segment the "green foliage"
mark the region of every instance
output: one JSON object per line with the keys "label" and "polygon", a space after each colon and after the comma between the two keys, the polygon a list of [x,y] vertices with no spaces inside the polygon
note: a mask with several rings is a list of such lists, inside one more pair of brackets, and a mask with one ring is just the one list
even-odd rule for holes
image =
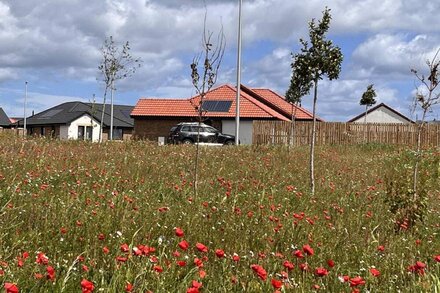
{"label": "green foliage", "polygon": [[[204,148],[205,155],[200,162],[201,174],[198,198],[193,197],[191,184],[192,148],[181,146],[161,146],[140,142],[94,144],[89,142],[34,139],[23,140],[14,136],[0,135],[0,287],[7,282],[17,284],[21,292],[81,292],[80,283],[84,278],[94,283],[95,292],[124,292],[128,282],[134,286],[133,292],[186,292],[194,280],[202,283],[201,292],[274,292],[270,279],[279,279],[282,271],[288,271],[282,264],[287,260],[294,264],[281,292],[310,292],[313,285],[319,285],[323,292],[351,292],[350,283],[340,281],[339,276],[362,277],[366,283],[358,288],[363,292],[432,292],[438,281],[440,266],[432,257],[440,254],[439,200],[438,167],[440,152],[434,150],[426,153],[428,163],[420,169],[427,174],[426,188],[429,199],[423,227],[415,233],[394,233],[393,215],[383,203],[387,196],[385,180],[386,167],[397,161],[401,166],[411,165],[411,156],[401,156],[402,150],[395,147],[384,148],[380,145],[317,147],[318,187],[316,197],[303,196],[308,187],[304,174],[307,169],[307,148],[299,147],[290,151],[281,147]],[[46,265],[36,263],[37,252],[44,252],[55,271],[55,280],[47,280]],[[410,272],[407,268],[417,261],[427,264],[425,276]],[[314,255],[297,258],[292,253],[307,244],[314,248]],[[267,272],[267,281],[261,281],[249,266],[259,263]],[[141,244],[156,249],[148,255],[136,256],[133,249]],[[325,267],[330,273],[320,278],[314,272],[317,267]],[[207,253],[198,251],[194,246],[198,241],[210,248]],[[178,244],[184,238],[190,245],[187,251],[180,250]],[[382,274],[374,278],[368,270],[374,266]],[[174,227],[181,227],[185,236],[177,238]],[[223,259],[216,256],[215,249],[223,249],[226,255]],[[30,254],[21,267],[18,262],[25,252]],[[199,268],[194,263],[195,258],[203,259],[203,267]],[[298,266],[308,263],[309,269],[303,272]],[[161,273],[154,270],[155,264],[164,268]],[[120,249],[123,244],[128,244],[128,253]],[[328,267],[327,259],[334,260],[334,267]],[[176,261],[186,261],[186,266],[177,266]],[[115,259],[120,256],[128,258],[125,262]],[[240,257],[239,261],[232,260],[235,253]],[[199,276],[201,271],[206,272],[206,277]],[[378,246],[384,246],[384,251],[378,251]],[[36,278],[36,274],[43,274],[41,279]]]}
{"label": "green foliage", "polygon": [[377,96],[374,87],[373,89],[373,84],[369,84],[371,85],[368,85],[366,91],[363,93],[360,101],[360,105],[363,105],[369,107],[375,104],[376,102],[375,97]]}
{"label": "green foliage", "polygon": [[287,100],[294,103],[299,102],[302,97],[310,92],[311,87],[326,75],[331,80],[338,78],[341,70],[341,66],[343,59],[343,55],[339,46],[334,46],[331,40],[326,40],[326,34],[329,29],[331,17],[330,13],[330,9],[326,8],[323,13],[322,19],[316,24],[314,18],[309,24],[309,36],[310,42],[300,39],[302,47],[300,53],[292,54],[293,61],[291,65],[292,73],[290,86],[286,94]]}
{"label": "green foliage", "polygon": [[396,230],[406,230],[411,228],[415,228],[418,223],[423,223],[427,213],[430,196],[430,193],[439,192],[440,180],[439,168],[440,166],[440,157],[431,151],[426,151],[421,154],[422,157],[419,166],[419,172],[424,176],[419,176],[417,184],[418,190],[416,195],[413,188],[413,173],[414,163],[418,155],[412,151],[404,151],[399,156],[389,159],[386,164],[387,165],[385,179],[387,196],[385,200],[389,207],[394,219]]}

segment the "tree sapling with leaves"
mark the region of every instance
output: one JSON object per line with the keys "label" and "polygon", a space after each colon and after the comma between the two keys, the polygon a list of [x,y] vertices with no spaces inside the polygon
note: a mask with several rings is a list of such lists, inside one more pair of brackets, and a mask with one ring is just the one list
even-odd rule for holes
{"label": "tree sapling with leaves", "polygon": [[314,18],[309,24],[309,34],[310,42],[300,39],[302,47],[300,53],[294,54],[291,66],[292,70],[292,74],[290,87],[287,92],[287,96],[291,96],[293,101],[309,93],[312,86],[314,87],[313,102],[313,114],[312,135],[310,147],[310,180],[311,194],[314,195],[315,191],[314,166],[314,158],[316,127],[316,110],[318,94],[318,82],[326,75],[330,81],[338,78],[341,70],[341,66],[343,59],[343,54],[338,46],[333,45],[332,41],[326,39],[326,34],[329,29],[331,20],[330,9],[326,7],[323,13],[322,19],[316,24]]}

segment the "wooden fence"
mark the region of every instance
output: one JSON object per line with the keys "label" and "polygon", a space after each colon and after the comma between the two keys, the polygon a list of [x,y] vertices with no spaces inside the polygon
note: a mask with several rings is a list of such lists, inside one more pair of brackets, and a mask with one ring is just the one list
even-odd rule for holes
{"label": "wooden fence", "polygon": [[8,128],[4,128],[0,127],[0,133],[9,133],[22,136],[23,132],[23,130],[21,127],[20,129],[14,128],[12,129]]}
{"label": "wooden fence", "polygon": [[[355,123],[333,122],[317,122],[316,127],[316,145],[344,144],[377,143],[407,145],[416,145],[418,124],[409,124]],[[294,129],[291,122],[279,121],[253,121],[253,144],[282,144],[305,145],[310,144],[312,128],[312,122],[295,122]],[[440,146],[440,124],[425,124],[421,137],[422,146]]]}

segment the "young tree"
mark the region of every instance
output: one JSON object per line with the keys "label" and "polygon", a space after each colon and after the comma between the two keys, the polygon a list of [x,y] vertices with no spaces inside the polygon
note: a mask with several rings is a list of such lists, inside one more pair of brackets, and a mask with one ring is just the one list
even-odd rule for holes
{"label": "young tree", "polygon": [[201,124],[204,120],[206,112],[203,108],[203,102],[205,101],[206,95],[215,84],[217,80],[219,70],[224,54],[226,44],[225,40],[225,36],[222,29],[217,36],[217,44],[213,44],[212,40],[213,36],[213,33],[206,30],[206,15],[205,13],[204,30],[202,40],[202,52],[193,58],[193,61],[190,66],[192,83],[198,96],[197,98],[190,100],[197,113],[197,120],[198,124],[194,170],[194,183],[193,185],[195,194],[197,197],[198,187],[198,169],[200,153],[199,143],[200,141],[200,128]]}
{"label": "young tree", "polygon": [[111,93],[111,110],[109,138],[111,140],[113,136],[113,91],[116,90],[115,83],[117,81],[129,77],[141,66],[141,62],[140,58],[134,58],[130,53],[130,48],[128,40],[121,48],[118,48],[112,36],[105,39],[103,46],[101,47],[102,59],[100,64],[98,67],[102,75],[102,80],[105,85],[102,110],[101,117],[99,138],[99,142],[102,142],[103,124],[105,109],[107,95],[110,90]]}
{"label": "young tree", "polygon": [[290,87],[288,91],[289,96],[291,92],[292,97],[301,97],[309,93],[312,86],[314,87],[313,102],[313,119],[310,149],[310,184],[312,196],[315,192],[314,165],[315,135],[316,137],[316,110],[318,94],[318,81],[327,76],[329,80],[337,79],[341,70],[341,65],[343,56],[340,48],[333,45],[332,40],[326,40],[326,34],[329,28],[331,18],[330,11],[327,6],[323,12],[323,18],[316,24],[314,18],[309,24],[309,34],[310,42],[300,39],[302,47],[300,53],[293,55],[293,61],[291,65],[292,69],[292,77]]}
{"label": "young tree", "polygon": [[369,85],[368,85],[366,90],[362,95],[360,102],[360,105],[365,106],[365,117],[364,123],[366,123],[367,117],[368,108],[375,104],[376,102],[375,97],[377,96],[374,88],[372,87],[375,85],[371,84]]}
{"label": "young tree", "polygon": [[375,96],[376,98],[376,93],[374,88],[372,87],[375,85],[371,84],[369,85],[368,85],[366,90],[362,95],[360,102],[360,106],[361,105],[365,106],[365,110],[364,123],[365,124],[364,129],[364,142],[366,139],[366,126],[367,120],[368,108],[375,104],[376,103]]}
{"label": "young tree", "polygon": [[440,73],[439,74],[440,59],[438,59],[439,49],[434,56],[432,60],[427,60],[426,63],[428,67],[429,76],[426,78],[424,74],[420,74],[416,69],[410,69],[420,83],[419,88],[418,86],[414,100],[414,111],[420,108],[421,114],[421,120],[417,122],[417,135],[416,156],[413,171],[413,197],[416,202],[419,196],[418,192],[418,169],[421,159],[421,134],[425,126],[427,113],[432,110],[434,105],[440,104],[440,91],[438,90]]}

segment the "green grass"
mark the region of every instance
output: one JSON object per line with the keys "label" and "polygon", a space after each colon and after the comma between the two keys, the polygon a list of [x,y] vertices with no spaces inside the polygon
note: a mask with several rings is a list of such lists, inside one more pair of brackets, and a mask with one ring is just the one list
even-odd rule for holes
{"label": "green grass", "polygon": [[[289,272],[282,289],[287,292],[310,292],[315,284],[324,292],[350,292],[354,289],[373,292],[439,292],[440,264],[433,259],[440,251],[439,150],[431,150],[421,168],[429,199],[424,221],[408,231],[395,232],[395,218],[386,202],[386,178],[401,178],[391,176],[393,163],[408,169],[411,164],[404,148],[377,145],[320,147],[317,151],[316,162],[317,184],[315,197],[308,194],[308,147],[289,150],[284,147],[234,147],[202,148],[201,170],[198,197],[194,196],[191,182],[195,149],[191,146],[157,146],[142,142],[96,144],[72,141],[66,142],[41,139],[24,140],[2,134],[0,143],[0,283],[16,283],[22,292],[81,292],[81,280],[86,279],[94,283],[95,292],[124,292],[127,283],[133,284],[133,292],[186,292],[194,280],[202,283],[201,292],[274,292],[271,279],[280,279],[284,261],[291,261],[296,267]],[[353,287],[340,281],[341,276],[362,277],[366,284]],[[306,243],[314,249],[314,254],[300,259],[292,255],[295,250],[301,250]],[[254,264],[262,265],[267,273],[267,280],[262,281],[250,267]],[[417,260],[426,264],[424,275],[407,271]],[[135,256],[132,249],[141,245],[154,248],[147,255]],[[36,255],[41,251],[49,258],[48,265],[36,263]],[[46,279],[46,265],[55,268],[55,280]],[[330,273],[320,278],[314,272],[317,267],[325,267]],[[209,248],[208,253],[200,252],[194,247],[199,241]],[[177,244],[184,239],[191,245],[185,252]],[[186,235],[180,238],[175,235],[174,227],[181,227]],[[380,271],[380,277],[373,277],[369,271],[373,266]],[[224,249],[226,256],[218,259],[215,249]],[[129,252],[121,252],[121,244],[129,244]],[[194,258],[202,259],[203,267],[196,267]],[[306,262],[310,270],[302,271],[298,266]],[[162,266],[163,272],[155,272],[154,265]],[[241,256],[238,262],[231,260],[234,254]],[[175,261],[185,261],[187,266],[181,267]],[[334,268],[327,264],[329,258],[335,262]],[[121,256],[127,258],[124,263],[115,259]],[[35,274],[43,274],[43,279],[35,278]],[[25,263],[18,267],[19,257]],[[384,246],[384,251],[377,251],[380,245]],[[30,254],[23,260],[23,252]],[[202,279],[201,271],[207,274]]]}

